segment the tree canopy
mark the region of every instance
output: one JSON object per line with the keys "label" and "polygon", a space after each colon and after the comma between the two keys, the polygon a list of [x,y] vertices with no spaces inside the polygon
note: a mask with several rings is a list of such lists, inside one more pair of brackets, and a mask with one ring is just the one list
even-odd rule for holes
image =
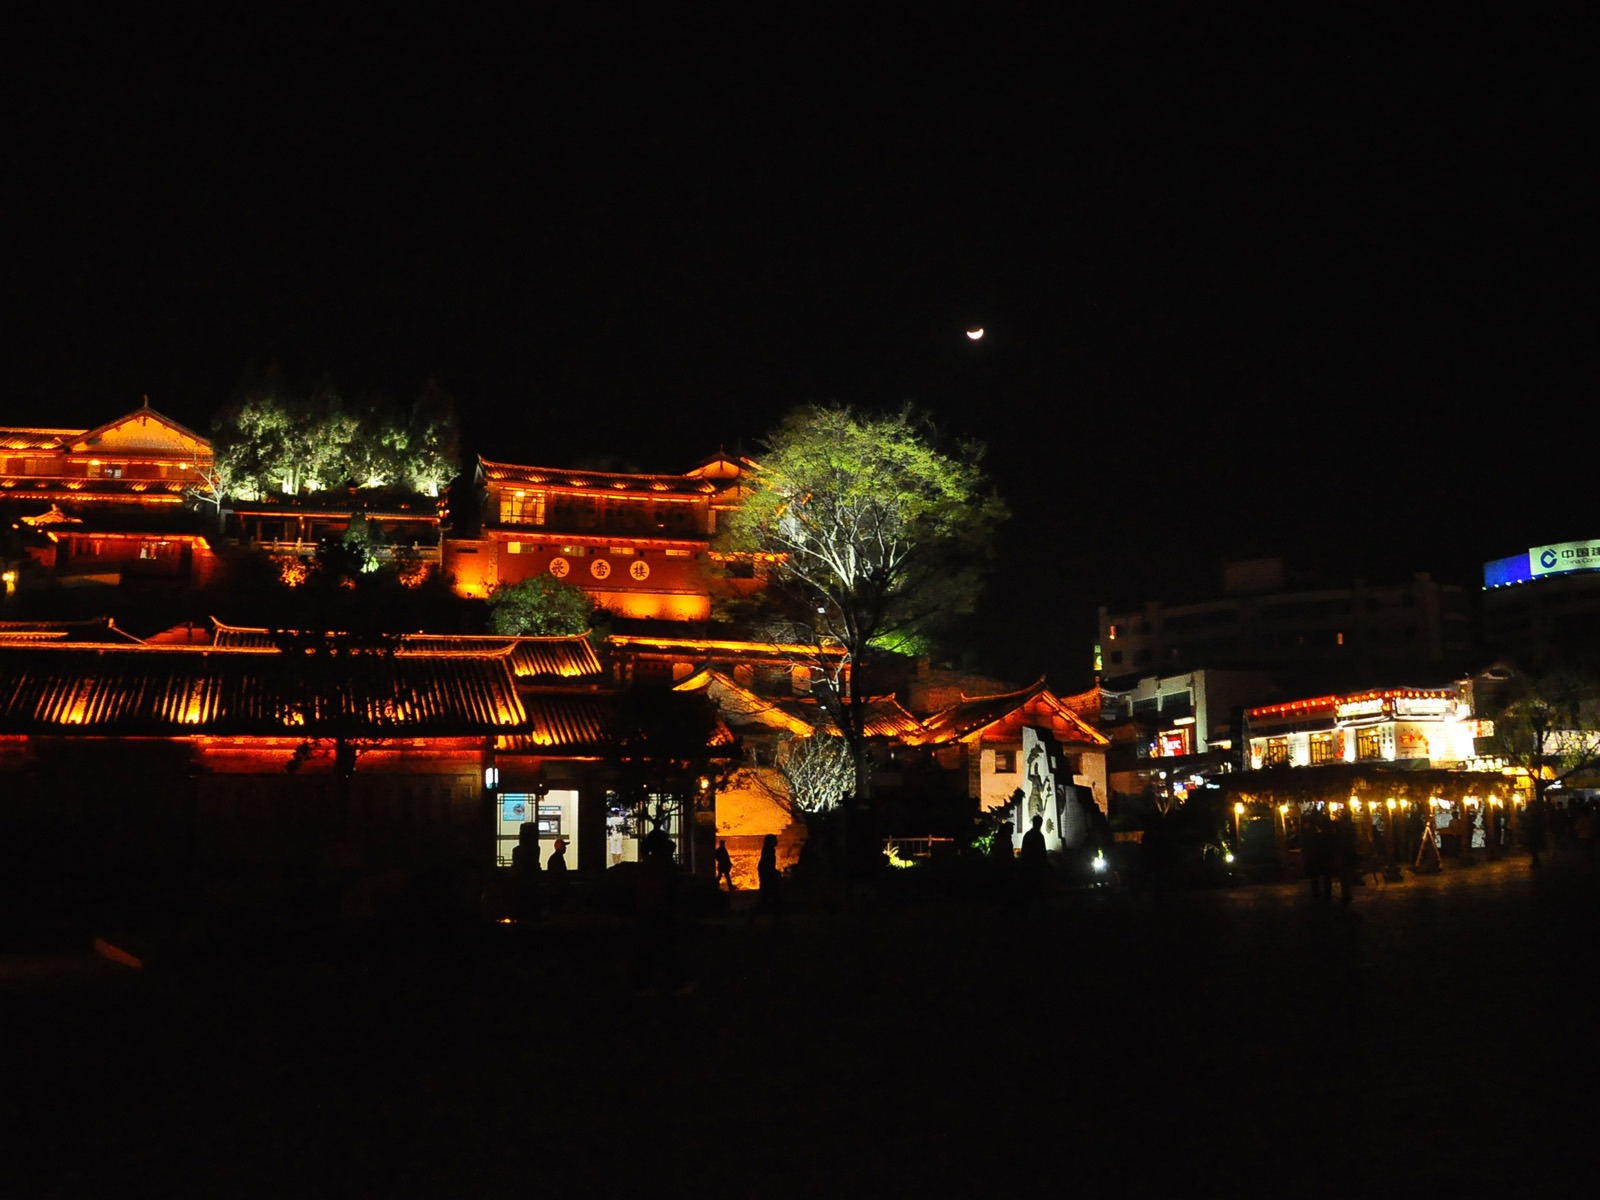
{"label": "tree canopy", "polygon": [[437,497],[459,471],[459,429],[454,401],[435,380],[427,380],[408,411],[380,392],[367,392],[348,402],[329,376],[322,376],[306,387],[293,382],[272,366],[262,371],[247,371],[228,406],[214,420],[215,465],[211,491],[255,499],[271,491],[293,496],[354,483],[360,487],[404,489]]}
{"label": "tree canopy", "polygon": [[591,597],[581,588],[544,573],[517,583],[495,587],[489,598],[491,628],[498,634],[546,636],[577,635],[590,631],[597,624],[597,609]]}
{"label": "tree canopy", "polygon": [[974,605],[990,555],[993,533],[1009,513],[982,476],[983,445],[968,441],[941,450],[932,423],[909,408],[887,415],[864,415],[844,406],[806,406],[792,412],[766,443],[748,496],[718,534],[723,550],[770,560],[768,600],[775,608],[774,637],[815,649],[809,663],[838,702],[829,711],[856,759],[856,797],[868,795],[863,709],[857,688],[872,655],[942,626]]}
{"label": "tree canopy", "polygon": [[1525,769],[1533,780],[1535,796],[1542,799],[1549,785],[1600,767],[1600,682],[1585,673],[1573,670],[1559,670],[1540,675],[1513,675],[1493,721],[1495,751],[1510,764]]}

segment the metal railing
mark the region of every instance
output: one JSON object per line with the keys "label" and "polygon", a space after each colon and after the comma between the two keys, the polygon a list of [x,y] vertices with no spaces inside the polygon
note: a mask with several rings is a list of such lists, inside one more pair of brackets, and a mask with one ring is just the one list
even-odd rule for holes
{"label": "metal railing", "polygon": [[888,837],[883,840],[883,848],[886,854],[892,847],[899,858],[910,861],[930,859],[939,854],[954,854],[958,847],[957,840],[949,837]]}
{"label": "metal railing", "polygon": [[[234,538],[229,540],[236,544],[244,545],[276,555],[296,555],[302,557],[310,557],[316,554],[319,543],[311,540],[271,540],[265,539],[247,540]],[[442,557],[441,548],[436,545],[409,547],[383,545],[372,548],[373,556],[380,561],[388,561],[396,559],[435,563],[440,562]]]}

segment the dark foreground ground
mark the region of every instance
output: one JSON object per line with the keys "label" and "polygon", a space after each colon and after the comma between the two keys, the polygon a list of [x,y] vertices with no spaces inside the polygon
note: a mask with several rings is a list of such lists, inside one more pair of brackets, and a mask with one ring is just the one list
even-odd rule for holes
{"label": "dark foreground ground", "polygon": [[512,1197],[558,1192],[579,1196],[1144,1195],[1214,1196],[1533,1195],[1594,1183],[1597,1163],[1595,877],[1575,860],[1532,873],[1521,858],[1361,889],[1350,913],[1318,911],[1300,887],[1269,885],[1178,893],[1162,906],[1139,894],[1068,893],[1041,914],[984,903],[866,903],[836,918],[796,911],[777,929],[739,913],[688,930],[682,950],[698,986],[689,996],[637,997],[629,980],[630,930],[597,918],[547,924],[524,935],[493,928],[305,947],[242,947],[132,969],[89,954],[0,957],[0,1196]]}

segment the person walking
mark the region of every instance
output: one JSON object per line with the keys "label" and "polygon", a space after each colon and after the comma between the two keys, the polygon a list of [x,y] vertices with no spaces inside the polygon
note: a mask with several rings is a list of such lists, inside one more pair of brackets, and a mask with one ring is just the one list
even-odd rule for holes
{"label": "person walking", "polygon": [[731,876],[731,857],[726,845],[726,839],[720,839],[715,854],[716,881],[719,889],[725,881],[729,893],[736,889]]}
{"label": "person walking", "polygon": [[782,880],[776,861],[777,835],[769,833],[763,839],[757,868],[759,891],[758,909],[768,914],[774,922],[781,920],[783,911]]}
{"label": "person walking", "polygon": [[1048,866],[1046,844],[1042,830],[1043,816],[1035,814],[1032,819],[1030,828],[1022,837],[1019,858],[1019,869],[1024,898],[1042,908],[1046,905]]}
{"label": "person walking", "polygon": [[1314,899],[1323,903],[1331,901],[1333,892],[1334,862],[1334,845],[1327,815],[1319,810],[1312,814],[1306,827],[1303,845],[1303,866],[1310,883]]}
{"label": "person walking", "polygon": [[519,829],[519,840],[512,853],[511,917],[518,922],[538,920],[541,904],[539,841],[536,822],[524,822]]}
{"label": "person walking", "polygon": [[566,898],[568,883],[568,866],[565,856],[566,840],[557,836],[553,844],[553,850],[546,863],[545,872],[547,878],[545,892],[548,905],[552,910],[559,908]]}
{"label": "person walking", "polygon": [[1331,899],[1334,876],[1339,880],[1341,908],[1349,908],[1353,902],[1353,891],[1356,885],[1359,854],[1353,820],[1341,813],[1335,815],[1329,824],[1328,848],[1329,860],[1325,899]]}

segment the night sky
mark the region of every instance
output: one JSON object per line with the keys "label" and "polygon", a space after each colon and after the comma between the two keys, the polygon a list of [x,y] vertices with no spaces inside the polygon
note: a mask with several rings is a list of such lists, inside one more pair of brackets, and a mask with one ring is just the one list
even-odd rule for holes
{"label": "night sky", "polygon": [[1586,180],[1593,107],[1578,27],[1397,17],[1386,6],[1322,6],[1281,19],[1140,10],[1078,17],[1047,5],[985,4],[948,17],[919,9],[585,5],[559,12],[325,15],[316,26],[212,11],[180,22],[141,14],[36,16],[4,39],[5,421],[93,425],[141,400],[203,431],[251,361],[408,398],[432,374],[459,400],[468,455],[573,465],[607,454],[645,470],[682,470],[719,448],[750,453],[790,405],[815,400],[925,408],[949,436],[984,439],[992,473],[1017,512],[986,618],[995,668],[1084,685],[1095,605],[1210,588],[1222,558],[1278,552],[1374,577],[1424,570],[1471,579],[1471,565],[1538,542],[1594,537],[1585,478],[1593,370]]}

